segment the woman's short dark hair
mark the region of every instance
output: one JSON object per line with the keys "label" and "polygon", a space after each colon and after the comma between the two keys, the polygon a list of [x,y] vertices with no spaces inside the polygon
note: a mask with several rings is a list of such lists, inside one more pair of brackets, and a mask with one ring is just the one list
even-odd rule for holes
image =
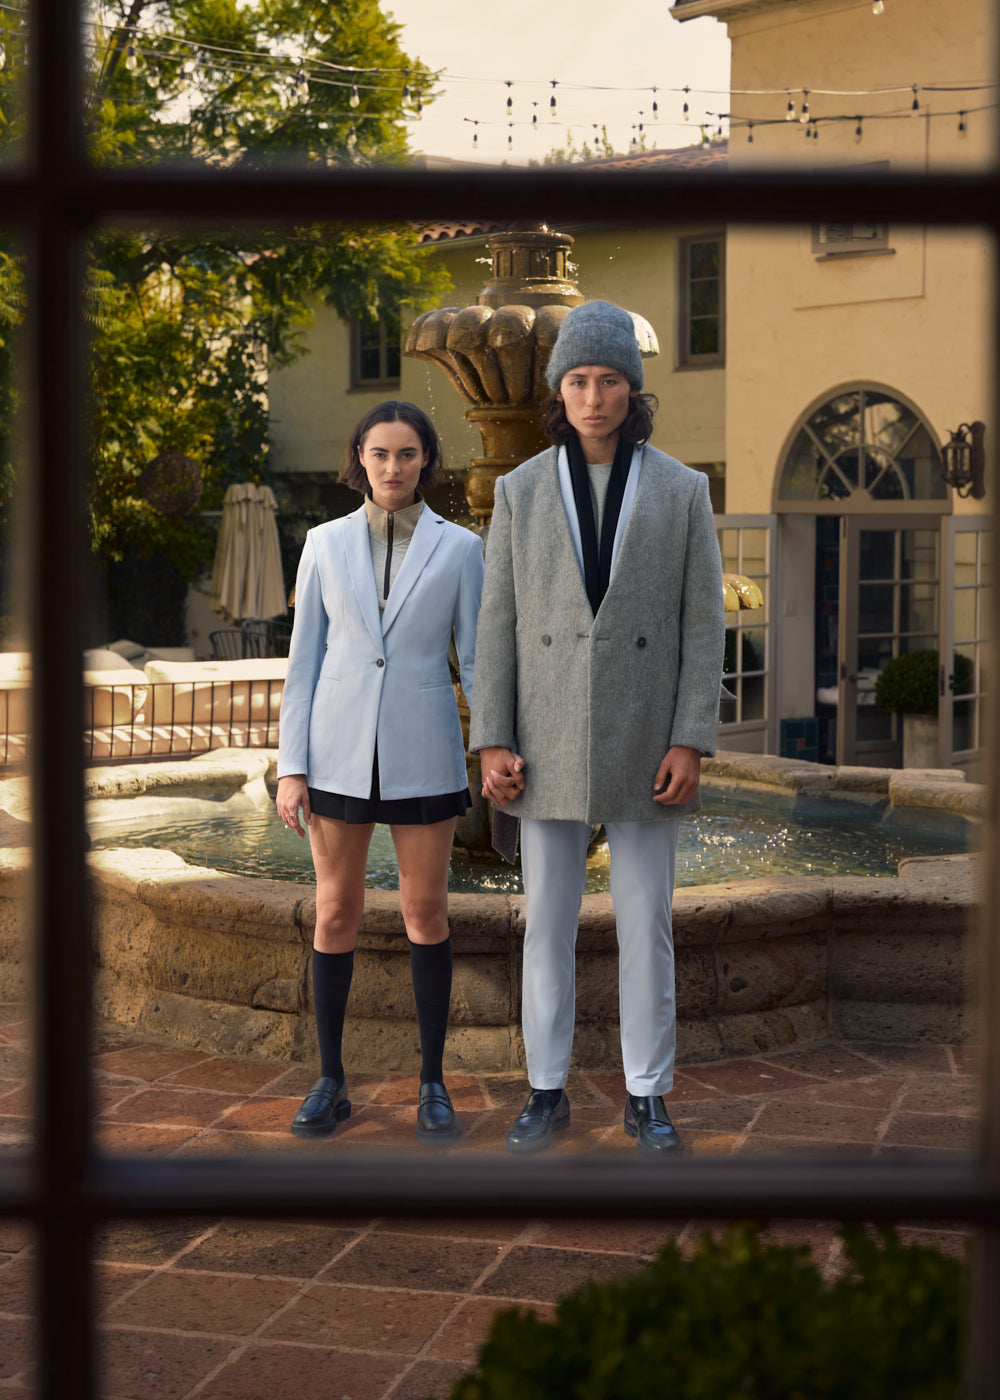
{"label": "woman's short dark hair", "polygon": [[[626,442],[635,443],[647,441],[652,434],[653,416],[659,405],[655,393],[639,392],[632,398],[629,411],[620,429],[621,434]],[[575,431],[566,417],[564,404],[556,391],[552,391],[541,404],[542,430],[554,445],[563,445],[570,440]]]}
{"label": "woman's short dark hair", "polygon": [[430,487],[434,485],[442,467],[442,453],[437,431],[429,418],[419,407],[408,401],[389,400],[381,402],[369,410],[357,424],[341,458],[338,481],[365,494],[370,494],[370,486],[359,455],[369,432],[378,424],[399,421],[408,424],[416,432],[428,460],[420,474],[418,485]]}

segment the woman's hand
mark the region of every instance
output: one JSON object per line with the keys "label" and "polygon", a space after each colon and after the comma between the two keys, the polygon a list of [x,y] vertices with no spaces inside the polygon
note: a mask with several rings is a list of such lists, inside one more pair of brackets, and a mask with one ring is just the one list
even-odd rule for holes
{"label": "woman's hand", "polygon": [[483,782],[482,795],[500,806],[504,806],[519,795],[525,786],[524,771],[524,760],[507,748],[498,746],[480,749],[479,754]]}
{"label": "woman's hand", "polygon": [[306,831],[300,821],[299,814],[301,809],[302,821],[308,826],[311,819],[311,810],[305,775],[288,775],[279,779],[276,803],[278,814],[282,821],[302,839],[306,837]]}

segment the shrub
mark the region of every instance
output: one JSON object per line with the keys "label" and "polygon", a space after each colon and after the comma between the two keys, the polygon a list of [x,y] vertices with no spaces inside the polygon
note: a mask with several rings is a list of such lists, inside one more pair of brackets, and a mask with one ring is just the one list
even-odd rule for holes
{"label": "shrub", "polygon": [[590,1283],[561,1300],[553,1322],[540,1321],[530,1310],[498,1314],[475,1370],[454,1383],[450,1400],[682,1400],[950,1400],[959,1394],[962,1263],[930,1248],[902,1245],[892,1229],[843,1228],[847,1266],[836,1280],[823,1279],[806,1246],[765,1244],[758,1225],[734,1224],[719,1241],[705,1234],[690,1259],[670,1242],[642,1272]]}
{"label": "shrub", "polygon": [[[939,652],[933,649],[925,649],[902,654],[888,661],[878,676],[875,693],[876,703],[883,711],[937,715],[939,694]],[[973,661],[962,653],[956,652],[953,659],[954,691],[959,695],[971,693]]]}

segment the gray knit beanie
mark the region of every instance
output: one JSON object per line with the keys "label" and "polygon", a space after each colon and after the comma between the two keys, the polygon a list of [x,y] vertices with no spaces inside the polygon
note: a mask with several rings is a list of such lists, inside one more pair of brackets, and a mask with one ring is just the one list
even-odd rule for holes
{"label": "gray knit beanie", "polygon": [[606,366],[623,374],[634,390],[641,390],[644,383],[642,361],[634,324],[629,312],[606,301],[596,300],[576,306],[564,319],[548,363],[546,374],[549,387],[556,392],[564,375],[571,370],[584,365]]}

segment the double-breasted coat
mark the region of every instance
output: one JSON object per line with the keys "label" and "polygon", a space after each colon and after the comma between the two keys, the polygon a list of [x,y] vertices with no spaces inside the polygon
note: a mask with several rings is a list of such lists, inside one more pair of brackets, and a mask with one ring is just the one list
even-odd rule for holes
{"label": "double-breasted coat", "polygon": [[559,480],[557,448],[546,450],[498,480],[486,555],[486,570],[475,663],[476,685],[471,707],[470,747],[507,746],[525,758],[525,790],[505,810],[515,816],[599,823],[673,818],[698,808],[698,802],[668,807],[652,802],[655,773],[671,745],[684,745],[713,754],[724,646],[724,609],[720,561],[706,477],[646,444],[641,450],[638,479],[609,586],[595,618],[591,610]]}
{"label": "double-breasted coat", "polygon": [[365,508],[308,531],[297,575],[295,616],[280,718],[279,776],[305,774],[309,786],[349,796],[369,797],[377,741],[381,797],[399,799],[464,790],[467,784],[464,745],[447,656],[453,634],[465,693],[471,697],[476,629],[483,575],[482,545],[478,535],[437,515],[425,503],[380,618]]}

